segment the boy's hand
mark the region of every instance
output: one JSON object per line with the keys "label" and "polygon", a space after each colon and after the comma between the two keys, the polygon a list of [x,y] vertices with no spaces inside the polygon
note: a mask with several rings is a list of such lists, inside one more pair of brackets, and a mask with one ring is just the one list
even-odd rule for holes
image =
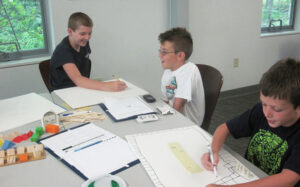
{"label": "boy's hand", "polygon": [[125,82],[119,81],[110,81],[112,82],[107,82],[108,86],[107,92],[108,91],[116,92],[121,91],[127,88],[127,86]]}
{"label": "boy's hand", "polygon": [[217,166],[219,161],[219,155],[215,153],[214,153],[213,157],[214,155],[214,159],[215,163],[213,163],[211,162],[209,153],[204,153],[201,159],[201,161],[202,165],[206,168],[205,169],[212,171],[213,171],[213,167],[214,165]]}

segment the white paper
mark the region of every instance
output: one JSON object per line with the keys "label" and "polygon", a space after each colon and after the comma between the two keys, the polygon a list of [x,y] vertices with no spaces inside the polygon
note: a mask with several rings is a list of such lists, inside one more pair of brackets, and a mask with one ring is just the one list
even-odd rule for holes
{"label": "white paper", "polygon": [[134,152],[130,148],[128,143],[119,137],[99,127],[92,123],[76,128],[46,139],[40,142],[49,148],[61,158],[67,162],[72,165],[82,173],[88,178],[91,179],[101,175],[107,174],[117,170],[138,159]]}
{"label": "white paper", "polygon": [[138,97],[130,97],[128,98],[122,99],[106,98],[105,97],[104,102],[109,112],[118,120],[123,119],[134,116],[143,114],[152,113],[154,112],[154,110],[150,108],[150,106],[143,101]]}
{"label": "white paper", "polygon": [[44,113],[49,111],[53,111],[56,113],[61,113],[65,110],[39,95],[35,93],[28,94],[7,99],[0,100],[0,132],[21,126],[41,119]]}
{"label": "white paper", "polygon": [[96,104],[103,103],[105,97],[110,97],[114,98],[119,99],[130,97],[147,94],[148,92],[124,80],[120,80],[124,82],[125,82],[128,87],[124,90],[120,92],[108,92],[77,87],[74,87],[63,89],[56,90],[53,92],[65,102],[73,108],[77,108],[81,107],[94,105]]}
{"label": "white paper", "polygon": [[[204,153],[208,152],[207,144],[211,141],[211,137],[197,126],[193,126],[184,128],[173,129],[162,131],[126,136],[128,142],[135,150],[145,169],[156,186],[172,187],[191,186],[204,186],[211,183],[224,184],[233,184],[250,181],[250,179],[243,178],[240,174],[235,171],[235,167],[236,159],[226,151],[222,149],[220,156],[220,160],[217,169],[218,177],[216,178],[213,172],[205,170],[201,163],[201,158]],[[186,153],[203,171],[195,173],[192,173],[188,171],[172,152],[168,146],[168,143],[177,142],[183,147]],[[252,180],[259,179],[252,173],[253,175]]]}

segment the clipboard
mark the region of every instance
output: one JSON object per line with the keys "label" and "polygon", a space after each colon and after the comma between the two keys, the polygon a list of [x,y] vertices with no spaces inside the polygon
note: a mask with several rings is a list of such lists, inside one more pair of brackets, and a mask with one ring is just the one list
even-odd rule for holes
{"label": "clipboard", "polygon": [[128,120],[135,119],[140,115],[151,114],[155,114],[158,112],[153,112],[155,111],[147,113],[143,113],[136,115],[131,116],[126,118],[120,119],[116,119],[110,112],[104,103],[100,103],[99,105],[106,114],[110,118],[115,122],[119,122]]}
{"label": "clipboard", "polygon": [[[68,161],[68,157],[67,159],[62,158],[59,154],[59,149],[52,150],[54,149],[49,142],[51,138],[55,138],[69,131],[76,130],[76,129],[81,130],[79,129],[83,127],[88,128],[87,125],[93,125],[93,128],[97,127],[98,128],[104,131],[106,130],[102,129],[91,123],[86,123],[75,127],[68,130],[65,130],[53,135],[41,139],[36,143],[44,144],[45,150],[47,151],[57,159],[67,166],[69,168],[83,179],[85,180],[90,179],[100,174],[98,173],[93,176],[89,173],[87,174],[86,172],[82,171],[82,166],[80,166],[80,164],[73,163],[73,164]],[[101,173],[104,174],[109,174],[113,175],[125,170],[135,165],[140,163],[140,160],[136,157],[135,153],[134,155],[127,159],[131,161],[127,163],[127,162],[121,165],[116,169],[111,170],[107,173]],[[98,158],[98,162],[108,163],[111,161],[107,160],[99,161],[99,159]],[[126,141],[115,135],[114,136],[114,140],[119,140],[115,138],[119,138],[123,141]],[[104,166],[99,166],[96,164],[93,166],[98,167],[102,167]],[[87,155],[88,153],[89,155],[88,149],[85,149]],[[122,150],[127,150],[124,146]],[[101,168],[98,170],[102,172]],[[102,150],[100,151],[104,151],[106,150]],[[109,133],[112,135],[114,134]],[[130,150],[127,151],[130,151],[134,153]],[[108,144],[105,145],[108,146]],[[119,153],[122,154],[122,152]],[[46,145],[51,145],[49,146]],[[65,149],[60,149],[63,150]],[[124,158],[119,158],[122,159]]]}

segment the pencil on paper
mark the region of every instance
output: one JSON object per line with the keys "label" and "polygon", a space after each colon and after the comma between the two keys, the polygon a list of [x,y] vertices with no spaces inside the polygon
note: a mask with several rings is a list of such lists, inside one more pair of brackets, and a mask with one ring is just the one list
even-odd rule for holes
{"label": "pencil on paper", "polygon": [[216,177],[217,177],[217,173],[216,166],[214,162],[214,159],[212,150],[210,145],[208,145],[208,148],[211,162],[213,165],[213,170]]}
{"label": "pencil on paper", "polygon": [[113,75],[112,76],[116,81],[120,81],[120,80],[117,76]]}

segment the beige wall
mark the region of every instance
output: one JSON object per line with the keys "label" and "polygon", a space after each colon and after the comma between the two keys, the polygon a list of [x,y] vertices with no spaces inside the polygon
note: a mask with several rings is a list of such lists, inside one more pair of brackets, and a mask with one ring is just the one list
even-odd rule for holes
{"label": "beige wall", "polygon": [[[277,61],[282,58],[290,57],[300,59],[300,33],[292,35],[286,35],[267,37],[261,37],[260,29],[261,11],[262,1],[236,0],[189,0],[189,28],[194,38],[194,53],[191,59],[195,62],[207,64],[211,65],[219,69],[222,73],[224,77],[224,82],[222,90],[228,90],[253,85],[258,83],[263,73],[273,64]],[[233,68],[233,58],[239,58],[239,68]]]}
{"label": "beige wall", "polygon": [[[67,20],[70,14],[76,11],[83,11],[90,15],[95,23],[91,42],[92,52],[92,78],[110,79],[112,74],[117,75],[146,89],[156,96],[160,96],[160,80],[162,71],[157,51],[159,47],[157,36],[171,25],[186,25],[193,35],[194,43],[194,52],[190,60],[194,62],[208,64],[220,69],[225,79],[222,91],[257,84],[262,74],[278,59],[289,57],[300,59],[300,34],[266,37],[261,37],[260,30],[261,1],[237,0],[171,0],[96,0],[50,0],[50,8],[54,34],[54,41],[55,45],[59,43],[63,37],[67,35],[66,28]],[[0,99],[33,92],[41,93],[47,91],[40,76],[37,64],[0,69]],[[233,68],[233,58],[239,58],[239,68]],[[176,12],[170,12],[170,2],[175,4]]]}

